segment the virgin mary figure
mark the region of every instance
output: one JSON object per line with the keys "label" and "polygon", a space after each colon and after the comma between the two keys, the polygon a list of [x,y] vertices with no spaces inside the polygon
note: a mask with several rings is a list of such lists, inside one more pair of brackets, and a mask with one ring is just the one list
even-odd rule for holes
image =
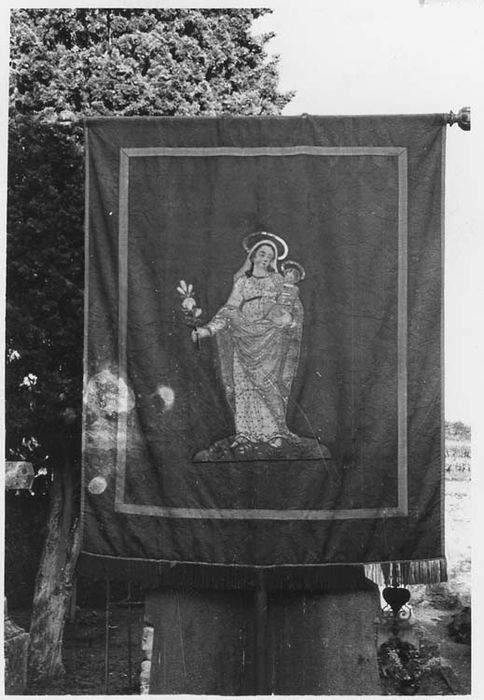
{"label": "virgin mary figure", "polygon": [[[285,420],[291,388],[298,366],[304,315],[302,303],[297,295],[289,313],[281,317],[272,313],[284,288],[284,279],[278,266],[287,257],[288,249],[284,239],[267,232],[256,232],[246,237],[243,245],[248,255],[243,265],[235,275],[231,293],[225,304],[219,309],[209,323],[193,332],[193,342],[214,336],[217,341],[221,373],[227,399],[234,414],[235,434],[230,440],[220,441],[195,456],[195,461],[210,461],[223,458],[228,449],[238,460],[242,455],[251,459],[276,457],[276,453],[300,451],[304,440],[289,430]],[[316,456],[321,459],[321,447]]]}

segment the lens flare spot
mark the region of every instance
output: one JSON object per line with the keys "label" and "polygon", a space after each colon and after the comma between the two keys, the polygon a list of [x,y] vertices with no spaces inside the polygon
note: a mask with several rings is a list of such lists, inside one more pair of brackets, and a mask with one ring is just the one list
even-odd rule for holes
{"label": "lens flare spot", "polygon": [[175,399],[175,395],[173,390],[169,386],[160,385],[157,390],[157,393],[164,403],[164,409],[169,410],[173,407]]}
{"label": "lens flare spot", "polygon": [[94,495],[98,495],[104,492],[107,487],[106,479],[100,476],[96,476],[89,482],[88,486],[88,490]]}
{"label": "lens flare spot", "polygon": [[84,399],[90,413],[94,416],[113,417],[120,413],[127,413],[133,409],[135,405],[135,398],[134,393],[122,378],[118,378],[110,369],[105,369],[91,377],[88,383]]}

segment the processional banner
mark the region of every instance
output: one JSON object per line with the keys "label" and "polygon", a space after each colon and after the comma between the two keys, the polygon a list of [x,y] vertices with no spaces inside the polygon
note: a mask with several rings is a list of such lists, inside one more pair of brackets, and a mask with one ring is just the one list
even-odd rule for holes
{"label": "processional banner", "polygon": [[275,588],[317,586],[355,564],[364,564],[369,575],[396,565],[404,582],[445,580],[443,540],[442,389],[442,252],[444,116],[436,115],[362,117],[99,118],[87,120],[86,311],[83,453],[83,546],[79,569],[87,574],[168,583],[246,586],[262,579]]}

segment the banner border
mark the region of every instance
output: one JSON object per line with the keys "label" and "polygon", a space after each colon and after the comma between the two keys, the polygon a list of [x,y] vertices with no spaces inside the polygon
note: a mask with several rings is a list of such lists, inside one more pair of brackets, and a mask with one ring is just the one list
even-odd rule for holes
{"label": "banner border", "polygon": [[[292,147],[256,147],[252,148],[230,147],[167,147],[121,148],[119,154],[119,293],[118,316],[119,331],[118,340],[118,412],[116,478],[114,510],[125,514],[187,519],[276,520],[338,520],[404,517],[408,516],[407,421],[407,298],[408,180],[407,148],[396,146],[371,147],[349,146],[333,147],[296,146]],[[363,156],[396,157],[398,169],[398,268],[397,385],[397,421],[398,441],[397,464],[398,503],[397,507],[329,510],[305,510],[182,508],[124,503],[126,468],[127,425],[126,389],[128,385],[126,353],[127,341],[128,275],[128,240],[129,162],[131,158],[148,157],[240,157],[295,156],[299,155],[320,156]]]}

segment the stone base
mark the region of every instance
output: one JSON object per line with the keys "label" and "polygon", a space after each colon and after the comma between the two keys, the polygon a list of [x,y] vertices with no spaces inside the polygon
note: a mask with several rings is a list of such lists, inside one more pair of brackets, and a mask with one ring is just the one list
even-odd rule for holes
{"label": "stone base", "polygon": [[367,590],[331,594],[305,593],[268,593],[262,644],[258,641],[254,591],[190,591],[158,590],[147,595],[145,614],[147,624],[153,625],[154,633],[149,688],[149,694],[275,695],[378,695],[382,693],[378,672],[374,621],[379,611],[379,594],[376,586]]}

